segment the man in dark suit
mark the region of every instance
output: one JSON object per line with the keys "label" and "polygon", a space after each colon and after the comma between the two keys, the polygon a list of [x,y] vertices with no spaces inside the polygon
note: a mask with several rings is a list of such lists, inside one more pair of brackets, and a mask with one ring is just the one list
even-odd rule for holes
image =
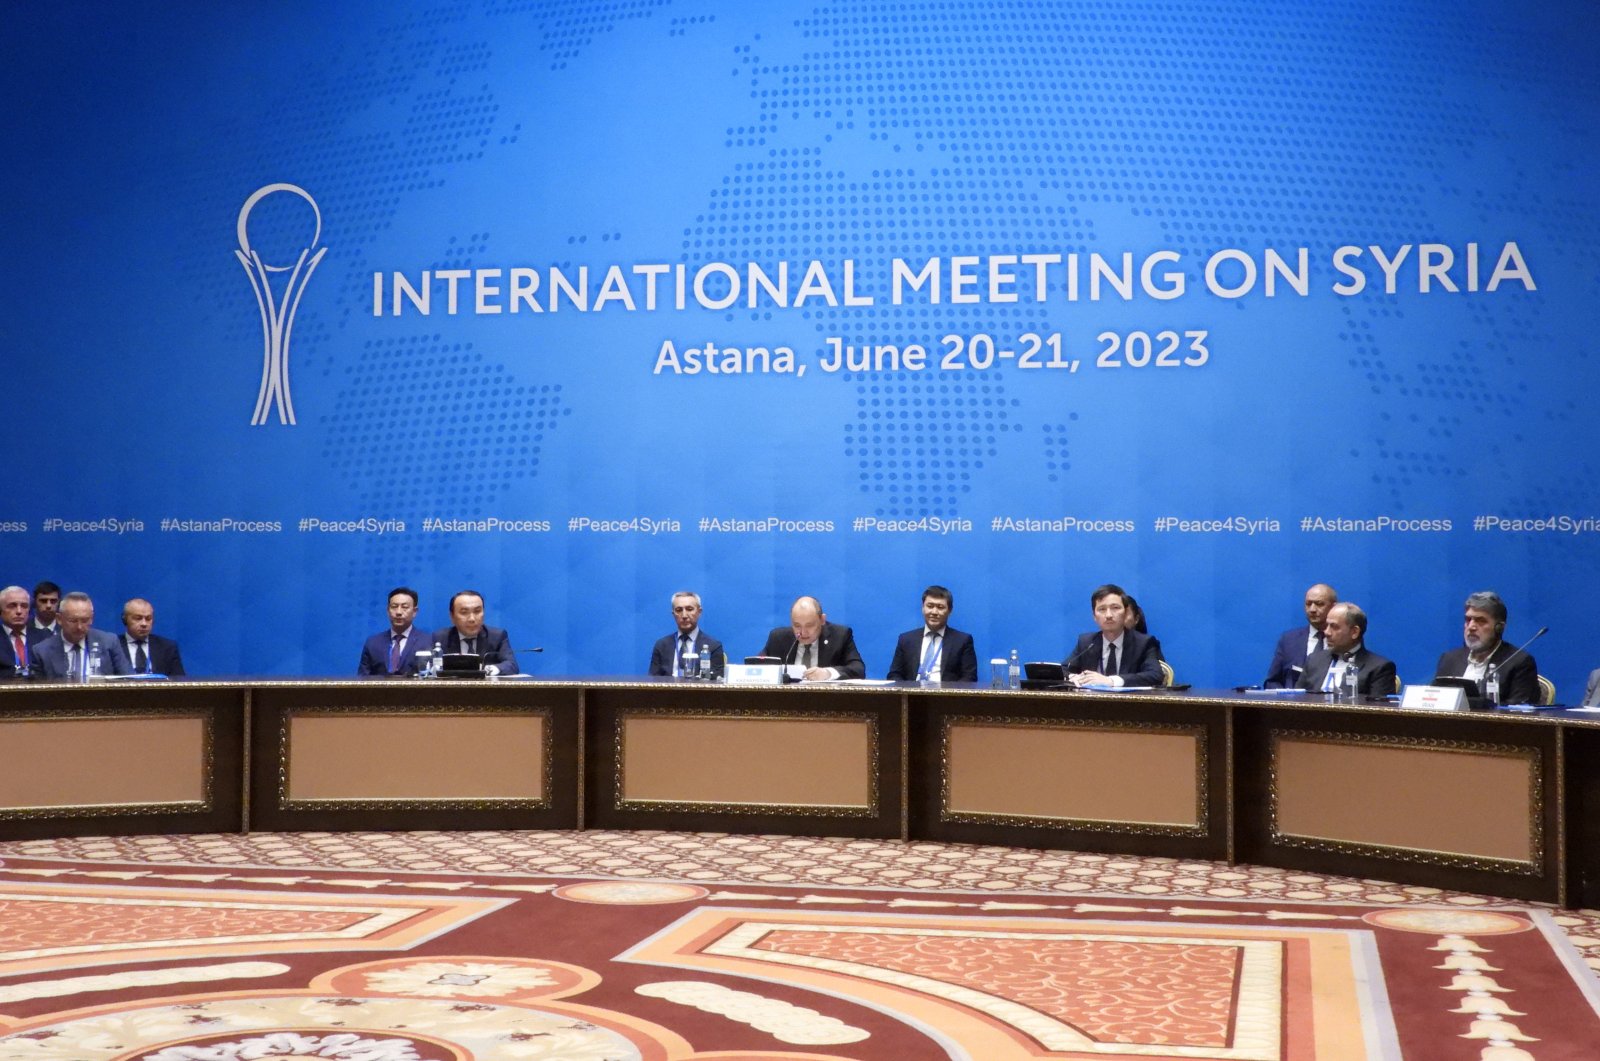
{"label": "man in dark suit", "polygon": [[647,674],[658,676],[683,676],[683,658],[686,653],[698,658],[703,649],[709,654],[711,678],[720,678],[724,671],[726,657],[722,643],[706,634],[699,626],[702,610],[702,601],[693,591],[680,591],[672,595],[671,605],[676,632],[665,636],[654,643]]}
{"label": "man in dark suit", "polygon": [[1541,698],[1537,678],[1537,664],[1532,656],[1505,643],[1503,639],[1508,613],[1503,600],[1491,590],[1471,593],[1465,602],[1463,647],[1443,652],[1436,667],[1436,677],[1465,677],[1477,681],[1479,698],[1486,696],[1486,678],[1491,667],[1496,671],[1499,685],[1499,702],[1507,704],[1538,704]]}
{"label": "man in dark suit", "polygon": [[417,652],[432,652],[433,634],[414,625],[420,599],[414,589],[402,586],[391,590],[387,598],[388,629],[372,635],[365,642],[358,665],[358,675],[414,675],[417,670]]}
{"label": "man in dark suit", "polygon": [[58,616],[59,633],[36,644],[30,649],[30,669],[34,677],[49,680],[83,680],[86,671],[92,670],[95,646],[100,649],[100,674],[105,675],[126,675],[131,673],[131,667],[118,639],[114,635],[92,628],[94,612],[92,601],[86,593],[74,592],[65,595],[61,600]]}
{"label": "man in dark suit", "polygon": [[1344,672],[1353,666],[1357,674],[1357,697],[1380,699],[1396,692],[1396,668],[1393,662],[1365,649],[1364,638],[1368,625],[1366,613],[1355,603],[1341,602],[1329,608],[1324,627],[1326,647],[1310,655],[1298,687],[1310,691],[1337,692],[1340,688]]}
{"label": "man in dark suit", "polygon": [[822,681],[865,678],[866,668],[853,640],[853,633],[849,627],[828,622],[819,601],[811,596],[796,599],[791,609],[791,626],[772,629],[763,651],[763,655],[782,658],[785,664],[800,671],[800,676],[809,681]]}
{"label": "man in dark suit", "polygon": [[30,647],[54,635],[33,625],[29,620],[31,608],[31,595],[21,586],[12,585],[0,590],[0,677],[28,674]]}
{"label": "man in dark suit", "polygon": [[135,674],[161,674],[170,677],[183,677],[185,673],[178,644],[174,640],[152,634],[154,617],[153,606],[147,600],[136,598],[125,602],[122,619],[126,631],[120,641]]}
{"label": "man in dark suit", "polygon": [[1307,624],[1298,626],[1283,633],[1274,652],[1267,675],[1262,684],[1266,688],[1296,688],[1304,671],[1307,660],[1312,653],[1325,647],[1323,630],[1328,611],[1338,600],[1336,592],[1330,585],[1316,584],[1306,591],[1304,605]]}
{"label": "man in dark suit", "polygon": [[52,581],[44,580],[37,583],[32,594],[33,620],[31,626],[39,641],[59,633],[58,608],[62,598],[60,587]]}
{"label": "man in dark suit", "polygon": [[977,658],[972,636],[948,626],[948,619],[953,607],[953,596],[945,587],[933,585],[925,589],[922,598],[923,626],[900,635],[887,678],[896,681],[973,682],[977,680]]}
{"label": "man in dark suit", "polygon": [[1091,595],[1091,604],[1098,631],[1081,635],[1073,651],[1062,665],[1073,685],[1136,686],[1162,686],[1164,678],[1160,665],[1162,658],[1159,647],[1150,636],[1126,627],[1128,617],[1127,594],[1116,584],[1107,584],[1097,588]]}
{"label": "man in dark suit", "polygon": [[452,625],[434,635],[446,654],[466,653],[480,656],[485,673],[491,676],[519,674],[520,670],[506,630],[484,625],[484,602],[481,594],[474,590],[463,590],[452,596],[449,606]]}

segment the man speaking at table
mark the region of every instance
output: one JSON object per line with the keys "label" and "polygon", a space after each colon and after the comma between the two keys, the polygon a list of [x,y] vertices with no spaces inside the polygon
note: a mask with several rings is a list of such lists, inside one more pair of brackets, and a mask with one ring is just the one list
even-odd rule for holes
{"label": "man speaking at table", "polygon": [[800,667],[804,681],[821,681],[865,678],[866,668],[854,642],[853,633],[849,627],[828,622],[819,601],[812,597],[799,597],[791,607],[791,626],[774,628],[769,635],[763,654],[782,659],[785,665]]}
{"label": "man speaking at table", "polygon": [[490,676],[519,674],[519,668],[506,630],[485,625],[484,601],[481,594],[473,590],[463,590],[452,596],[449,606],[452,625],[436,635],[446,654],[475,654],[480,657],[485,673]]}

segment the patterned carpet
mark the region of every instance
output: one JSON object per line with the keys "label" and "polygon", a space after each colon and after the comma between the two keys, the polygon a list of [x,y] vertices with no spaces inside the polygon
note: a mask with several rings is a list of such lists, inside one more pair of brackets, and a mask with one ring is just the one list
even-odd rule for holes
{"label": "patterned carpet", "polygon": [[1241,1061],[1419,1058],[1428,1061],[1593,1061],[1600,1027],[1600,916],[1429,889],[1213,863],[920,843],[638,832],[283,834],[65,839],[0,843],[0,1061],[243,1061],[260,1058],[366,1061],[498,1061],[515,1058],[671,1059],[1082,1058],[1214,1058]]}

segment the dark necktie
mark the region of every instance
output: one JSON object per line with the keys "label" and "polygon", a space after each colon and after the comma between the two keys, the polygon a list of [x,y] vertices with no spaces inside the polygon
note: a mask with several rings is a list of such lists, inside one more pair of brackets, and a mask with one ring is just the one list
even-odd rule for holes
{"label": "dark necktie", "polygon": [[135,643],[134,667],[135,673],[149,673],[149,659],[146,647],[146,641],[142,640]]}
{"label": "dark necktie", "polygon": [[689,634],[685,633],[681,633],[679,639],[679,644],[676,670],[677,676],[682,676],[684,672],[684,658],[688,654],[690,641]]}
{"label": "dark necktie", "polygon": [[1316,644],[1315,651],[1323,651],[1326,647],[1325,638],[1322,633],[1318,633],[1316,637]]}
{"label": "dark necktie", "polygon": [[1117,646],[1113,643],[1108,646],[1105,674],[1109,676],[1117,674]]}
{"label": "dark necktie", "polygon": [[73,645],[71,649],[69,661],[69,677],[74,678],[81,678],[83,675],[82,662],[82,653],[81,646],[77,645]]}
{"label": "dark necktie", "polygon": [[401,634],[392,634],[391,646],[388,663],[388,669],[390,673],[395,673],[398,669],[398,663],[401,652],[401,647],[403,639]]}
{"label": "dark necktie", "polygon": [[804,669],[809,670],[812,666],[812,644],[807,644],[803,646],[802,659],[802,665]]}

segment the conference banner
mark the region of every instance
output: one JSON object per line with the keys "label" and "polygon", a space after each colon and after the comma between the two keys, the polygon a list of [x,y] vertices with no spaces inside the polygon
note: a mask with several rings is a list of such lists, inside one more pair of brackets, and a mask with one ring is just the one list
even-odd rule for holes
{"label": "conference banner", "polygon": [[1091,621],[1090,591],[1112,581],[1136,596],[1180,681],[1206,688],[1257,683],[1309,585],[1324,581],[1370,614],[1369,644],[1415,683],[1461,640],[1462,599],[1485,588],[1506,598],[1513,644],[1549,625],[1535,655],[1568,702],[1600,659],[1588,606],[1600,593],[1600,504],[1591,398],[1600,390],[1595,117],[1600,108],[1587,5],[1279,3],[695,2],[182,3],[62,1],[8,7],[4,371],[12,427],[0,521],[0,581],[89,591],[102,629],[116,630],[123,600],[146,597],[195,674],[348,675],[395,585],[416,588],[425,625],[444,628],[452,592],[476,589],[533,674],[641,674],[681,588],[703,596],[703,626],[736,656],[756,652],[802,593],[854,631],[872,677],[881,677],[928,584],[946,585],[980,655],[1060,660]]}

